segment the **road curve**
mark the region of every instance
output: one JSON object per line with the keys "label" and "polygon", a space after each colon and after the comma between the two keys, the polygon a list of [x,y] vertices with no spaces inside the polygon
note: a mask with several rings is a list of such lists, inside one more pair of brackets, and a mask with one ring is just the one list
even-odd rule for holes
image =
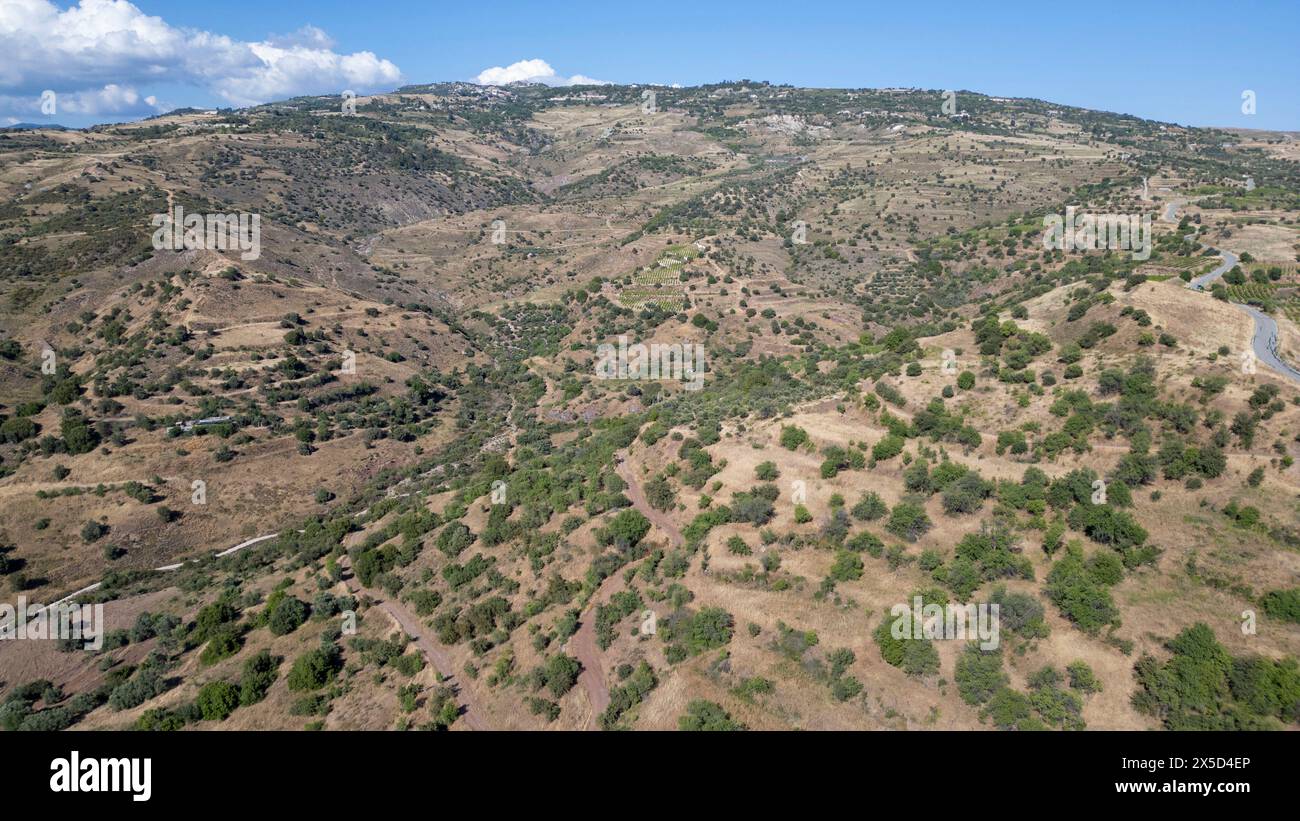
{"label": "road curve", "polygon": [[[1274,318],[1252,306],[1240,303],[1230,302],[1237,309],[1252,318],[1254,325],[1252,340],[1252,349],[1257,360],[1263,363],[1284,378],[1300,386],[1300,370],[1278,356],[1278,325]],[[1230,251],[1215,248],[1201,243],[1199,247],[1219,252],[1222,262],[1211,271],[1188,282],[1187,287],[1199,291],[1204,291],[1206,287],[1220,278],[1238,264],[1239,258]],[[1168,222],[1175,221],[1177,209],[1185,204],[1188,200],[1175,200],[1168,203],[1163,214],[1163,219]]]}
{"label": "road curve", "polygon": [[1300,370],[1280,358],[1277,353],[1278,327],[1276,321],[1271,317],[1253,306],[1237,303],[1232,303],[1239,309],[1252,316],[1255,322],[1255,330],[1252,340],[1252,347],[1257,360],[1265,364],[1284,377],[1300,386]]}
{"label": "road curve", "polygon": [[[1193,279],[1188,283],[1188,287],[1198,290],[1204,290],[1206,286],[1220,278],[1238,264],[1239,260],[1237,256],[1230,251],[1220,250],[1219,252],[1223,261],[1216,268],[1204,275]],[[1202,248],[1209,247],[1202,244]]]}

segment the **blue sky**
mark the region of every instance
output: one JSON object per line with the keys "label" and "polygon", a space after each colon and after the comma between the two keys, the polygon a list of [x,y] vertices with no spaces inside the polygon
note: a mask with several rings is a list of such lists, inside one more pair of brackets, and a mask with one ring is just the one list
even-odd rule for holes
{"label": "blue sky", "polygon": [[[0,120],[57,121],[74,125],[136,118],[174,106],[235,105],[304,93],[383,90],[408,82],[477,78],[484,70],[530,60],[544,61],[554,72],[551,83],[577,76],[615,82],[698,83],[744,78],[805,86],[855,87],[912,86],[1030,97],[1186,124],[1300,129],[1300,3],[1110,3],[776,2],[534,3],[300,2],[231,0],[215,5],[142,0],[108,9],[109,0],[18,0],[32,12],[15,23],[0,10],[0,51],[17,54],[14,69],[0,68]],[[62,107],[58,115],[41,115],[35,101],[46,88],[57,91]],[[67,51],[88,28],[101,38],[102,49]],[[1242,91],[1256,92],[1256,114],[1242,114]],[[132,30],[136,45],[111,35],[122,27]]]}

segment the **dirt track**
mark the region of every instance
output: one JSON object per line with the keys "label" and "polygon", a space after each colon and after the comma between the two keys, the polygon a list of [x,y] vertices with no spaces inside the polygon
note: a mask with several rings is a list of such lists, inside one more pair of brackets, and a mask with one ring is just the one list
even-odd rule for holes
{"label": "dirt track", "polygon": [[[492,729],[475,706],[468,688],[461,685],[452,673],[454,662],[446,652],[440,648],[430,636],[416,615],[399,602],[387,600],[381,591],[363,587],[355,575],[350,574],[346,581],[347,587],[352,594],[364,593],[382,610],[392,618],[406,635],[411,636],[430,664],[439,672],[444,683],[452,687],[456,694],[457,701],[461,708],[460,719],[468,729],[478,731]],[[346,555],[341,564],[349,566]]]}
{"label": "dirt track", "polygon": [[626,494],[635,509],[643,514],[654,526],[667,535],[673,548],[680,547],[684,544],[684,538],[675,523],[663,512],[651,507],[637,478],[630,467],[624,459],[624,454],[620,453],[616,458],[616,472],[627,484]]}
{"label": "dirt track", "polygon": [[[621,585],[621,573],[607,578],[594,594],[580,617],[580,627],[568,643],[568,648],[579,660],[583,668],[578,681],[586,692],[593,712],[584,729],[596,729],[595,721],[611,702],[603,664],[603,656],[596,641],[594,614],[596,606],[607,602]],[[665,514],[651,507],[635,474],[626,460],[626,451],[621,451],[615,457],[617,474],[628,484],[625,492],[633,507],[669,538],[672,547],[680,547],[685,541],[676,524]]]}

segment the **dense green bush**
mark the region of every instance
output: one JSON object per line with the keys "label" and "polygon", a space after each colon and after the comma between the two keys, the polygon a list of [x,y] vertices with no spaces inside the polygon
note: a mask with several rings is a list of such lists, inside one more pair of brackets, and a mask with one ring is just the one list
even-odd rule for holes
{"label": "dense green bush", "polygon": [[866,552],[877,559],[882,555],[884,544],[878,537],[866,530],[849,537],[845,543],[846,549],[857,552]]}
{"label": "dense green bush", "polygon": [[287,683],[290,690],[297,691],[309,691],[321,688],[333,678],[340,664],[337,648],[331,646],[312,649],[299,656],[294,662],[288,675]]}
{"label": "dense green bush", "polygon": [[668,619],[666,624],[662,625],[659,634],[667,644],[680,646],[687,656],[696,655],[704,651],[726,645],[731,641],[734,630],[734,619],[726,610],[716,607],[710,607],[693,614],[684,611],[678,616]]}
{"label": "dense green bush", "polygon": [[1266,614],[1271,617],[1294,623],[1300,623],[1300,588],[1269,591],[1261,598],[1260,603]]}
{"label": "dense green bush", "polygon": [[576,684],[582,668],[577,659],[561,653],[549,657],[541,669],[541,679],[554,698],[558,699],[565,695]]}
{"label": "dense green bush", "polygon": [[658,678],[648,663],[642,660],[622,686],[611,689],[609,705],[599,718],[601,729],[609,730],[617,728],[624,715],[638,705],[650,691],[658,685]]}
{"label": "dense green bush", "polygon": [[217,721],[224,721],[240,703],[240,692],[239,688],[228,682],[217,680],[205,684],[200,690],[195,701],[204,720]]}
{"label": "dense green bush", "polygon": [[239,684],[239,702],[241,706],[248,706],[262,701],[277,677],[280,659],[274,657],[265,649],[245,661]]}
{"label": "dense green bush", "polygon": [[1027,639],[1046,637],[1049,633],[1049,628],[1045,620],[1045,612],[1042,604],[1033,595],[1026,593],[1009,593],[1003,585],[997,585],[990,594],[989,603],[998,605],[1000,626],[1015,634]]}
{"label": "dense green bush", "polygon": [[1300,666],[1292,656],[1278,662],[1260,657],[1232,658],[1205,623],[1198,623],[1183,630],[1166,644],[1172,655],[1165,663],[1146,653],[1133,667],[1139,690],[1131,698],[1138,711],[1157,717],[1168,730],[1239,730],[1280,728],[1282,724],[1300,722]]}
{"label": "dense green bush", "polygon": [[133,708],[163,693],[167,689],[164,677],[157,668],[152,666],[140,670],[131,678],[116,687],[109,695],[108,704],[115,710],[120,711]]}
{"label": "dense green bush", "polygon": [[1072,545],[1066,553],[1053,564],[1047,576],[1044,592],[1050,600],[1060,608],[1062,614],[1087,633],[1094,634],[1106,626],[1118,626],[1120,622],[1119,612],[1106,586],[1098,581],[1089,571],[1081,549]]}
{"label": "dense green bush", "polygon": [[903,670],[910,675],[918,677],[937,674],[939,670],[939,655],[931,640],[923,638],[913,638],[911,615],[903,616],[902,638],[895,638],[892,627],[896,618],[886,611],[885,619],[872,634],[879,648],[883,659],[888,663]]}
{"label": "dense green bush", "polygon": [[829,571],[828,577],[836,581],[853,581],[862,577],[864,566],[862,560],[857,554],[849,550],[842,550],[837,553],[835,561]]}
{"label": "dense green bush", "polygon": [[809,438],[806,431],[796,426],[783,426],[781,430],[780,441],[781,446],[789,450],[796,450],[807,442]]}
{"label": "dense green bush", "polygon": [[1009,679],[1003,670],[1001,650],[983,651],[974,643],[966,646],[956,664],[954,678],[960,695],[965,702],[972,705],[986,704],[997,691],[1008,684]]}
{"label": "dense green bush", "polygon": [[596,530],[596,537],[599,543],[606,546],[613,545],[621,549],[631,549],[637,545],[650,529],[650,522],[639,511],[629,509],[621,511],[614,516],[605,527]]}
{"label": "dense green bush", "polygon": [[267,622],[272,635],[281,636],[291,633],[308,620],[309,609],[306,603],[291,596],[286,596],[275,603],[269,614]]}
{"label": "dense green bush", "polygon": [[890,433],[878,441],[872,448],[872,458],[877,461],[884,461],[892,458],[901,453],[906,443],[904,438]]}
{"label": "dense green bush", "polygon": [[694,699],[688,704],[687,712],[679,718],[678,724],[681,731],[736,731],[746,729],[744,725],[733,720],[729,714],[716,702],[698,699]]}
{"label": "dense green bush", "polygon": [[888,508],[878,494],[874,492],[869,492],[864,494],[851,510],[852,517],[861,521],[873,521],[881,518],[888,514]]}
{"label": "dense green bush", "polygon": [[885,529],[894,535],[910,542],[914,542],[931,529],[932,524],[925,511],[921,505],[908,501],[902,501],[894,507]]}
{"label": "dense green bush", "polygon": [[942,505],[945,512],[949,515],[968,514],[976,512],[981,508],[985,499],[993,493],[994,485],[986,481],[975,471],[969,471],[949,484],[942,492]]}

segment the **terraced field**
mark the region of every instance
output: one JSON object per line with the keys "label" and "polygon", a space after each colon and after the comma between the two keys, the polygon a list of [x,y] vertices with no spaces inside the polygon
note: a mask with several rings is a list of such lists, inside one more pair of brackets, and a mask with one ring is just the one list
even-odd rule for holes
{"label": "terraced field", "polygon": [[686,305],[686,292],[681,276],[688,263],[701,255],[699,249],[693,245],[674,245],[664,250],[651,265],[639,269],[630,276],[630,281],[619,290],[619,302],[626,307],[636,309],[651,305],[670,310],[681,311]]}

